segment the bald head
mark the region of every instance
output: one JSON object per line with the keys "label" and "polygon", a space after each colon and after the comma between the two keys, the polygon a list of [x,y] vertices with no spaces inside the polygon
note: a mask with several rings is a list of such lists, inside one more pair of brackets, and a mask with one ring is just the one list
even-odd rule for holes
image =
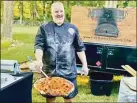
{"label": "bald head", "polygon": [[58,1],[56,2],[54,2],[51,6],[51,12],[55,11],[53,10],[59,7],[63,9],[64,9],[63,3]]}
{"label": "bald head", "polygon": [[59,25],[63,24],[65,16],[64,18],[65,14],[64,16],[64,7],[62,3],[58,1],[56,2],[54,2],[51,6],[51,10],[53,21],[58,25]]}

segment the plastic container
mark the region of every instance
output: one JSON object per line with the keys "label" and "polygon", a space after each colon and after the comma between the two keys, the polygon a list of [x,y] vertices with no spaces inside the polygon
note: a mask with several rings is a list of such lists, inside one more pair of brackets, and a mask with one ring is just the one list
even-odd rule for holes
{"label": "plastic container", "polygon": [[137,81],[136,77],[123,77],[120,82],[120,85],[118,97],[118,101],[116,102],[121,103],[137,103],[137,87],[136,83]]}
{"label": "plastic container", "polygon": [[112,88],[112,84],[113,74],[104,72],[100,72],[94,71],[95,72],[91,72],[89,78],[90,76],[90,84],[91,92],[92,94],[97,96],[102,95],[110,96]]}

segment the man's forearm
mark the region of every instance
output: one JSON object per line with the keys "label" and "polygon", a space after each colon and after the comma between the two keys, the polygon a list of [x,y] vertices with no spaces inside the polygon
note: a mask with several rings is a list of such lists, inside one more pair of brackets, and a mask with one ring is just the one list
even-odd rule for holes
{"label": "man's forearm", "polygon": [[35,53],[35,57],[37,61],[41,61],[42,63],[43,51],[40,49],[36,49]]}
{"label": "man's forearm", "polygon": [[77,52],[77,54],[80,60],[84,66],[87,66],[87,62],[86,58],[85,51],[81,51],[83,52]]}

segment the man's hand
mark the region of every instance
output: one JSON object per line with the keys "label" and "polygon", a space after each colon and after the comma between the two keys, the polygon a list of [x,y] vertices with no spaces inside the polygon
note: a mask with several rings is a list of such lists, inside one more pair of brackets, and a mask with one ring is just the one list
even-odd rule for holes
{"label": "man's hand", "polygon": [[41,72],[41,70],[43,66],[42,58],[43,56],[43,51],[40,49],[36,49],[35,53],[36,61],[34,62],[36,66],[36,70],[39,72]]}
{"label": "man's hand", "polygon": [[83,67],[82,65],[81,75],[84,74],[84,75],[88,75],[89,70],[87,66],[87,62],[85,52],[83,51],[79,52],[77,52],[77,54],[79,58],[82,63]]}
{"label": "man's hand", "polygon": [[83,75],[88,75],[89,71],[88,67],[84,65],[82,66],[81,75],[85,74]]}
{"label": "man's hand", "polygon": [[37,72],[38,71],[40,73],[42,69],[43,65],[43,62],[41,61],[34,61],[35,67]]}

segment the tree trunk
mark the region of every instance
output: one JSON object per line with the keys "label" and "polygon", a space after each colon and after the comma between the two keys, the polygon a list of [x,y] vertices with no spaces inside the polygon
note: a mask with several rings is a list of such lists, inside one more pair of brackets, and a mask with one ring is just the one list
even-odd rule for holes
{"label": "tree trunk", "polygon": [[36,17],[39,18],[40,18],[37,8],[37,2],[35,5],[35,9]]}
{"label": "tree trunk", "polygon": [[42,0],[43,8],[43,16],[45,16],[45,11],[46,7],[45,9],[45,3],[47,2],[43,1]]}
{"label": "tree trunk", "polygon": [[36,19],[36,14],[35,10],[36,6],[36,1],[32,1],[32,24],[34,27],[34,23]]}
{"label": "tree trunk", "polygon": [[22,24],[23,20],[23,1],[18,2],[20,3],[20,24]]}
{"label": "tree trunk", "polygon": [[2,37],[7,38],[12,38],[12,31],[13,17],[13,1],[4,1],[4,11],[3,24],[2,33]]}
{"label": "tree trunk", "polygon": [[67,7],[69,7],[69,0],[67,0]]}
{"label": "tree trunk", "polygon": [[105,7],[108,8],[116,8],[117,6],[117,1],[110,0],[105,2]]}

